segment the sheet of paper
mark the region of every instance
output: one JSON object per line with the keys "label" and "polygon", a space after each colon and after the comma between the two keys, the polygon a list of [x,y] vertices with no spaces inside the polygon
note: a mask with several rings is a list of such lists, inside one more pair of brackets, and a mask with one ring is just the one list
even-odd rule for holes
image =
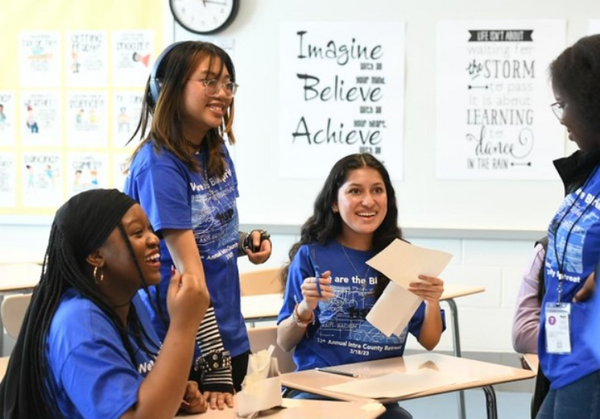
{"label": "sheet of paper", "polygon": [[400,335],[419,306],[422,300],[413,293],[390,281],[383,293],[374,305],[365,319],[389,338],[393,334]]}
{"label": "sheet of paper", "polygon": [[366,262],[370,266],[386,275],[389,278],[399,285],[405,288],[409,288],[409,283],[418,280],[419,275],[424,275],[437,277],[443,270],[451,260],[452,255],[446,252],[424,248],[409,244],[401,240],[397,239],[382,251]]}
{"label": "sheet of paper", "polygon": [[405,396],[423,391],[455,384],[456,380],[451,376],[443,373],[428,369],[422,369],[420,370],[402,373],[392,373],[373,378],[352,380],[345,383],[324,387],[324,390],[343,393],[357,396],[377,399],[378,398],[393,398]]}

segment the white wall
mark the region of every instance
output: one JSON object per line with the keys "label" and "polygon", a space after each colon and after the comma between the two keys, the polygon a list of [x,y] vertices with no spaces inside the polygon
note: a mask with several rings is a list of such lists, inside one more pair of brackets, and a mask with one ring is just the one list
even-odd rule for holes
{"label": "white wall", "polygon": [[[213,39],[235,40],[235,61],[242,87],[237,101],[236,128],[238,143],[233,149],[240,178],[240,212],[243,223],[259,226],[261,205],[255,205],[263,196],[267,205],[276,205],[283,214],[294,213],[288,227],[266,226],[277,233],[273,235],[274,253],[266,266],[281,266],[299,228],[298,221],[307,218],[319,185],[296,184],[284,189],[278,188],[275,160],[277,152],[278,77],[277,73],[278,23],[284,21],[407,21],[407,58],[405,132],[406,180],[395,184],[399,199],[401,224],[417,229],[405,236],[415,244],[449,251],[455,255],[451,265],[442,276],[448,282],[480,284],[488,288],[485,293],[458,300],[463,351],[511,352],[510,330],[516,293],[523,269],[533,248],[533,242],[541,233],[560,200],[562,189],[559,182],[506,182],[493,184],[482,182],[447,183],[462,196],[471,196],[470,200],[460,203],[460,208],[471,208],[473,212],[456,211],[456,195],[425,193],[438,189],[435,178],[435,125],[431,119],[435,101],[435,31],[437,19],[534,19],[563,18],[568,20],[568,43],[587,33],[588,19],[600,18],[600,3],[587,0],[503,0],[433,0],[411,1],[376,0],[242,0],[239,17],[228,30]],[[21,248],[43,254],[47,242],[49,221],[39,224],[19,221],[19,217],[0,217],[0,247]],[[461,230],[434,229],[440,225],[452,226],[455,217],[467,221],[470,217],[479,222],[454,227]],[[508,215],[504,217],[496,211],[487,215],[482,209],[497,206],[500,201]],[[176,40],[198,38],[176,28],[172,34]],[[451,349],[450,333],[445,333],[440,349]],[[245,261],[240,261],[241,270],[256,269]],[[296,202],[301,195],[303,204],[292,209],[288,202]],[[463,229],[480,227],[487,226],[487,230],[471,232]],[[173,30],[172,20],[167,19],[166,29]],[[491,202],[481,202],[481,196],[491,197]],[[500,230],[513,227],[526,232]],[[436,222],[428,222],[429,213]],[[265,198],[276,195],[276,200]]]}

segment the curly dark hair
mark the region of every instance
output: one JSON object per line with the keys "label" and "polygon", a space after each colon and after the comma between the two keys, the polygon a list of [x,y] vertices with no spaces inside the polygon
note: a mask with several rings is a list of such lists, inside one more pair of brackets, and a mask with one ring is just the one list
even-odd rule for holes
{"label": "curly dark hair", "polygon": [[592,35],[580,39],[574,44],[563,51],[550,65],[549,70],[553,88],[559,91],[567,103],[578,116],[583,128],[589,132],[600,132],[600,84],[600,35]]}
{"label": "curly dark hair", "polygon": [[[336,239],[342,231],[342,220],[340,214],[332,212],[332,205],[337,202],[338,190],[346,182],[349,172],[360,168],[369,167],[378,171],[382,178],[385,186],[387,197],[387,213],[382,223],[374,233],[372,248],[376,253],[382,250],[397,238],[402,239],[402,233],[398,223],[398,210],[395,192],[388,172],[382,163],[369,153],[361,153],[345,156],[333,166],[314,204],[314,213],[304,224],[301,229],[301,239],[293,245],[289,252],[289,260],[281,272],[281,281],[285,288],[289,266],[300,247],[305,244],[312,243],[324,244],[329,241]],[[390,280],[379,272],[377,285],[374,292],[375,296],[379,297]]]}

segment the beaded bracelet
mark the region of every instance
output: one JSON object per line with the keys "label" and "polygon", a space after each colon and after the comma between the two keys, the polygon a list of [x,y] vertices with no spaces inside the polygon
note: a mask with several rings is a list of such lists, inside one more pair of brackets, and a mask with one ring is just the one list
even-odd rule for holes
{"label": "beaded bracelet", "polygon": [[292,317],[297,326],[298,326],[302,328],[306,328],[310,324],[314,324],[315,319],[314,314],[314,312],[311,312],[311,317],[307,320],[301,320],[298,313],[298,304],[296,304],[293,312]]}

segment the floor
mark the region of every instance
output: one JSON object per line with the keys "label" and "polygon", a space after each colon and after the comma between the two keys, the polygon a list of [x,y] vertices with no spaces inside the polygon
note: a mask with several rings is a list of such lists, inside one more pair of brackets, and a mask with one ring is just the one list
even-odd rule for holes
{"label": "floor", "polygon": [[[401,403],[402,406],[411,413],[414,419],[458,419],[458,397],[456,393],[450,393],[441,395],[419,399],[411,400]],[[528,419],[530,416],[530,410],[531,393],[518,392],[496,391],[498,414],[498,419]],[[476,389],[465,391],[466,413],[467,419],[484,419],[487,417],[486,412],[486,403],[484,391]]]}

